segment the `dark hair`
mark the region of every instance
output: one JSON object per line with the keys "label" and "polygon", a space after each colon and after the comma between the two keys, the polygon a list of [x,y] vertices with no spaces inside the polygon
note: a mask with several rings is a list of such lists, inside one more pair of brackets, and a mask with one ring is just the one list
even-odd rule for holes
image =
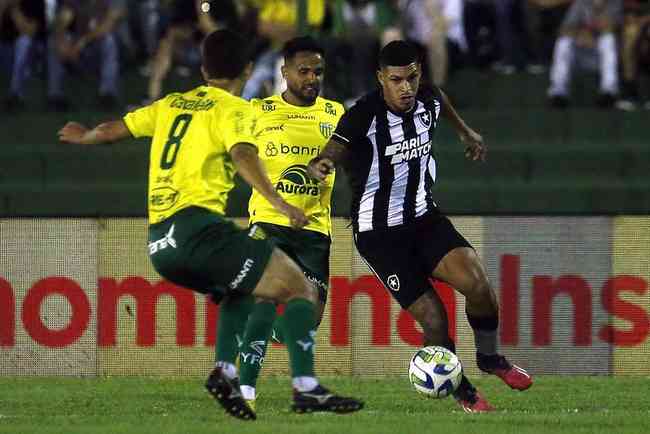
{"label": "dark hair", "polygon": [[317,53],[324,57],[324,50],[318,42],[313,38],[309,36],[302,36],[291,39],[284,44],[282,51],[285,62],[289,60],[295,56],[299,52],[304,52],[302,51]]}
{"label": "dark hair", "polygon": [[213,31],[204,39],[202,47],[202,64],[206,71],[209,78],[218,79],[233,79],[239,77],[251,60],[251,52],[249,44],[242,36],[237,33],[227,29]]}
{"label": "dark hair", "polygon": [[396,40],[389,43],[381,49],[379,56],[379,67],[381,68],[387,66],[405,66],[415,62],[420,62],[420,52],[414,44],[403,40]]}

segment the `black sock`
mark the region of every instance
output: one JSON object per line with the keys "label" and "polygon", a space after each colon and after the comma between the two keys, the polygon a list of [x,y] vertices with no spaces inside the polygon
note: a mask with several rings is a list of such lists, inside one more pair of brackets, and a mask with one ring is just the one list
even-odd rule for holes
{"label": "black sock", "polygon": [[482,317],[477,317],[467,314],[468,321],[474,332],[476,352],[485,355],[492,355],[497,354],[497,340],[498,316]]}

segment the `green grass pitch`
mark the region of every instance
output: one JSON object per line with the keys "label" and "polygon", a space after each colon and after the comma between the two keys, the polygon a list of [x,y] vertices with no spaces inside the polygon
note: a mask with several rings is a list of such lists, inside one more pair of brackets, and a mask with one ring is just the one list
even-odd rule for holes
{"label": "green grass pitch", "polygon": [[538,377],[532,388],[525,392],[512,391],[493,377],[479,377],[475,384],[498,410],[491,414],[465,415],[452,399],[438,400],[427,399],[416,394],[405,378],[391,377],[385,379],[325,378],[322,383],[341,393],[359,396],[367,402],[364,411],[349,415],[322,414],[296,415],[289,411],[290,385],[287,377],[261,378],[257,403],[258,420],[254,422],[238,421],[226,415],[203,389],[203,378],[9,378],[0,378],[0,433],[25,434],[54,433],[67,434],[122,433],[126,434],[207,433],[269,433],[386,434],[435,433],[492,434],[563,433],[572,434],[621,433],[650,434],[650,378],[578,377]]}

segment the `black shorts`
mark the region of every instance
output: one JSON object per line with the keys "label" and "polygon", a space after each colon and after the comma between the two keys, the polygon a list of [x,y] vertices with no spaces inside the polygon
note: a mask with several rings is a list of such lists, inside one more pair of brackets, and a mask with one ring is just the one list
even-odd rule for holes
{"label": "black shorts", "polygon": [[474,248],[455,228],[447,217],[437,214],[428,214],[417,219],[412,223],[397,227],[379,230],[355,233],[355,242],[358,252],[402,308],[406,309],[423,294],[431,289],[430,279],[433,271],[447,253],[458,247]]}
{"label": "black shorts", "polygon": [[262,229],[271,243],[282,250],[298,264],[307,278],[316,286],[322,304],[326,303],[329,284],[329,262],[331,241],[330,237],[319,232],[308,230],[296,230],[292,228],[264,222],[256,222],[251,226]]}
{"label": "black shorts", "polygon": [[258,237],[251,230],[243,230],[223,216],[199,207],[189,207],[179,211],[163,221],[149,226],[149,255],[155,269],[164,278],[178,285],[203,293],[214,294],[218,297],[228,294],[247,294],[252,292],[261,278],[273,251],[274,247],[268,240]]}

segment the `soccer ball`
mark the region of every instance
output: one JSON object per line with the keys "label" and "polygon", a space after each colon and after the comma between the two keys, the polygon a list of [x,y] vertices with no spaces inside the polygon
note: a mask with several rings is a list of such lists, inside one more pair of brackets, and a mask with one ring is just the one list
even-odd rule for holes
{"label": "soccer ball", "polygon": [[409,373],[409,378],[416,391],[432,398],[442,398],[446,397],[454,392],[460,384],[462,377],[462,366],[457,356],[446,348],[438,346],[428,346],[418,350],[410,360]]}

